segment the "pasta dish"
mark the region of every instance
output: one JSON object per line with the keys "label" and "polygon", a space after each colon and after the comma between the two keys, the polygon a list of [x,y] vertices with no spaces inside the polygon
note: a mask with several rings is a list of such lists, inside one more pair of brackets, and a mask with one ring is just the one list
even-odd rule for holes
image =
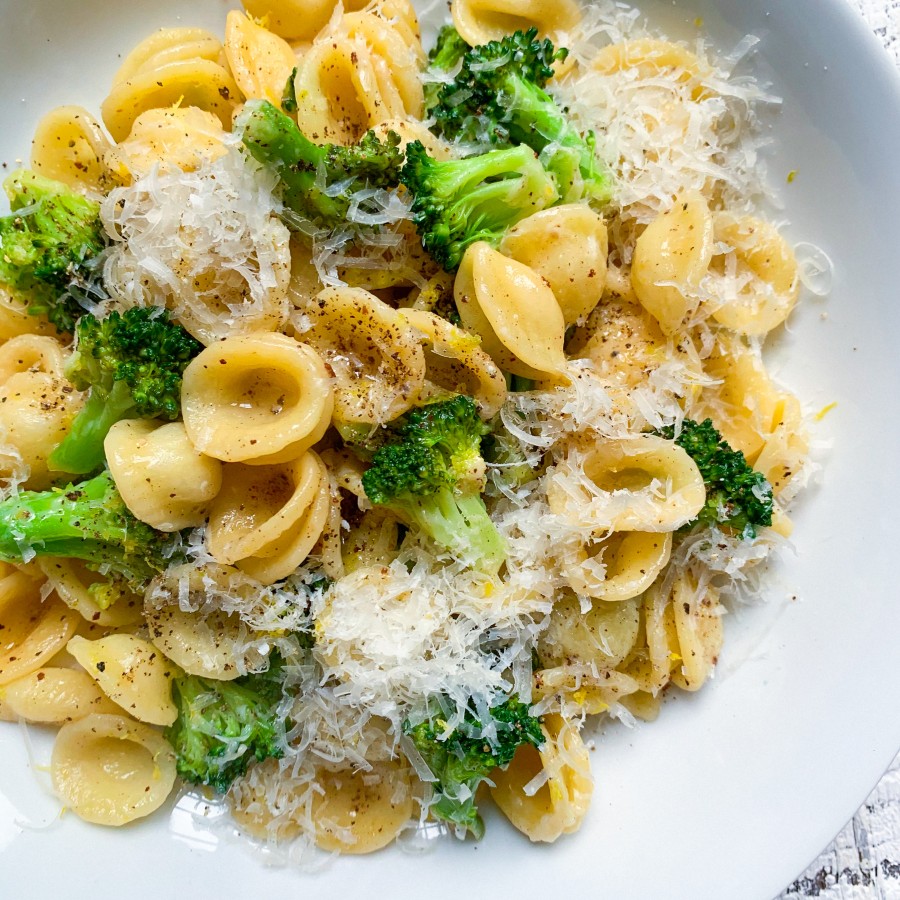
{"label": "pasta dish", "polygon": [[246,0],[225,19],[224,38],[188,25],[156,31],[126,55],[97,117],[76,105],[50,110],[37,125],[29,164],[4,180],[11,207],[0,231],[0,719],[57,728],[50,770],[59,805],[91,823],[117,827],[157,812],[179,794],[228,811],[228,826],[275,854],[306,863],[334,853],[365,853],[436,830],[480,840],[489,802],[531,841],[552,842],[580,827],[593,795],[589,750],[596,723],[656,719],[665,696],[698,689],[715,674],[731,604],[757,596],[768,558],[791,537],[790,507],[812,471],[802,405],[766,372],[762,344],[789,319],[804,278],[792,245],[768,216],[763,115],[777,101],[747,71],[748,42],[722,56],[699,35],[689,46],[660,37],[637,10],[605,0],[452,0],[451,18],[425,50],[411,0]]}

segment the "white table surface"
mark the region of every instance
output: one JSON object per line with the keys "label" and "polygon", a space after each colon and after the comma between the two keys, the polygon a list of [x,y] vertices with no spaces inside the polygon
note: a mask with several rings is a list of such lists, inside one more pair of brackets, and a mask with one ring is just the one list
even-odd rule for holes
{"label": "white table surface", "polygon": [[[796,900],[813,897],[823,900],[900,900],[900,755],[890,769],[855,816],[840,833],[834,843],[828,848],[788,887],[778,900]],[[900,66],[900,0],[847,0],[859,9]]]}

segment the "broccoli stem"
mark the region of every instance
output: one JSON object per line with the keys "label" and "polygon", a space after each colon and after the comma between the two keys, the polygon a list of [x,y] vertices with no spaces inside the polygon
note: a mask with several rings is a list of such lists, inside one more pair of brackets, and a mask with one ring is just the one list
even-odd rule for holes
{"label": "broccoli stem", "polygon": [[104,441],[112,426],[117,422],[128,417],[135,407],[132,392],[125,382],[120,381],[115,383],[110,394],[105,394],[92,389],[84,406],[73,422],[71,430],[61,444],[56,447],[49,457],[49,464],[57,471],[75,474],[90,474],[101,468],[105,462]]}
{"label": "broccoli stem", "polygon": [[171,549],[168,538],[137,519],[127,510],[108,471],[80,484],[42,492],[24,491],[0,502],[0,560],[20,564],[35,555],[81,559],[94,571],[110,572],[121,576],[138,588],[165,568]]}
{"label": "broccoli stem", "polygon": [[292,209],[300,209],[309,204],[318,207],[323,217],[336,220],[344,218],[347,207],[347,199],[330,197],[316,184],[318,167],[324,166],[326,150],[305,137],[291,118],[267,103],[248,104],[248,109],[241,121],[243,142],[254,158],[276,172],[282,183],[284,204]]}
{"label": "broccoli stem", "polygon": [[489,573],[496,573],[505,559],[506,549],[503,540],[490,518],[479,494],[456,494],[450,487],[443,487],[428,496],[412,498],[404,508],[421,528],[433,538],[436,542],[462,557],[468,556],[479,562],[480,568]]}

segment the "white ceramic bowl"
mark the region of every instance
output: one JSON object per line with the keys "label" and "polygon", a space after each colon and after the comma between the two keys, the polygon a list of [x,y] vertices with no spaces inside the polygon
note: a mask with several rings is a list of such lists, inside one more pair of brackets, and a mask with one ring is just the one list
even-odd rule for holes
{"label": "white ceramic bowl", "polygon": [[[242,848],[193,833],[176,815],[174,838],[165,815],[118,831],[97,829],[69,817],[42,832],[22,824],[53,820],[55,806],[35,785],[17,728],[0,728],[0,895],[12,897],[193,897],[278,896],[431,898],[460,897],[752,898],[762,900],[779,892],[850,818],[900,746],[900,651],[900,606],[894,552],[900,538],[897,392],[900,387],[900,311],[895,264],[900,253],[900,80],[874,37],[843,0],[671,0],[642,6],[672,36],[694,37],[698,15],[720,47],[731,46],[746,32],[761,36],[759,67],[786,102],[772,132],[779,144],[770,167],[777,181],[796,168],[799,177],[784,192],[791,236],[824,247],[838,264],[833,294],[826,302],[807,298],[791,320],[791,335],[776,348],[782,379],[813,405],[839,404],[821,425],[820,437],[833,440],[820,487],[805,494],[796,516],[796,553],[771,574],[766,604],[731,620],[717,679],[697,696],[680,698],[650,727],[607,729],[592,756],[598,789],[583,830],[552,847],[531,846],[493,815],[483,844],[446,842],[423,856],[393,850],[365,859],[341,859],[317,876],[264,868]],[[10,166],[27,155],[32,129],[43,111],[66,102],[96,109],[123,54],[154,28],[181,24],[223,29],[226,0],[109,3],[105,0],[0,0],[0,76],[2,80],[0,159]]]}

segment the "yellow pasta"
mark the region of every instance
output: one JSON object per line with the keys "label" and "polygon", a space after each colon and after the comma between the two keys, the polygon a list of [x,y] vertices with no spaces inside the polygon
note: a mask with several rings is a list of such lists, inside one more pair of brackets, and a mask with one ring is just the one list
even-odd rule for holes
{"label": "yellow pasta", "polygon": [[78,623],[78,615],[69,609],[53,593],[43,600],[41,581],[17,571],[0,578],[0,622],[3,626],[0,636],[0,686],[8,684],[40,668],[61,650],[75,633]]}
{"label": "yellow pasta", "polygon": [[38,724],[61,724],[78,720],[92,714],[121,714],[121,708],[106,697],[84,671],[57,667],[43,667],[2,687],[2,701],[10,718]]}
{"label": "yellow pasta", "polygon": [[400,313],[365,290],[350,288],[326,288],[302,313],[298,319],[301,338],[316,350],[331,368],[334,380],[334,417],[338,422],[372,424],[390,421],[409,409],[415,402],[423,386],[425,371],[424,353],[415,333]]}
{"label": "yellow pasta", "polygon": [[630,440],[614,440],[600,442],[583,454],[577,454],[560,466],[548,485],[548,499],[552,510],[576,523],[594,528],[596,532],[611,531],[666,532],[675,530],[695,517],[703,506],[706,496],[703,480],[696,463],[680,446],[654,435],[642,435]]}
{"label": "yellow pasta", "polygon": [[655,317],[665,334],[671,334],[678,330],[695,310],[699,302],[697,292],[701,280],[708,270],[712,259],[714,239],[714,224],[706,200],[698,195],[677,199],[672,208],[655,219],[637,239],[631,271],[631,280],[635,293],[643,306]]}
{"label": "yellow pasta", "polygon": [[95,714],[63,726],[56,739],[51,762],[51,771],[54,788],[65,804],[84,820],[102,825],[122,825],[153,813],[163,804],[174,786],[176,775],[174,752],[166,740],[151,727],[120,716]]}
{"label": "yellow pasta", "polygon": [[27,310],[26,304],[5,287],[0,284],[0,344],[20,335],[54,335],[56,330],[43,315],[31,315]]}
{"label": "yellow pasta", "polygon": [[240,91],[228,69],[221,43],[211,33],[195,28],[161,29],[138,45],[126,59],[114,77],[112,90],[102,105],[103,120],[114,139],[119,142],[127,137],[136,118],[148,110],[182,105],[200,108],[216,115],[226,129],[230,127],[233,110],[240,99]]}
{"label": "yellow pasta", "polygon": [[104,576],[88,570],[80,560],[46,556],[38,559],[35,563],[59,597],[68,607],[76,612],[86,621],[99,626],[116,628],[134,625],[141,621],[141,598],[135,594],[130,593],[123,588],[117,587],[115,602],[108,606],[100,605],[108,582]]}
{"label": "yellow pasta", "polygon": [[729,252],[715,258],[716,267],[736,285],[727,292],[725,302],[715,308],[712,315],[718,323],[741,334],[764,335],[785,321],[796,303],[799,295],[799,269],[792,249],[772,224],[753,217],[737,217],[727,213],[718,213],[714,221],[715,242],[729,246]]}
{"label": "yellow pasta", "polygon": [[677,578],[672,586],[667,589],[660,585],[648,592],[644,602],[645,627],[651,678],[645,687],[654,694],[670,680],[684,690],[697,691],[713,672],[723,640],[723,630],[717,592],[712,588],[699,585],[689,573]]}
{"label": "yellow pasta", "polygon": [[[510,822],[531,840],[537,842],[552,842],[578,828],[587,810],[593,791],[588,752],[576,728],[558,715],[544,716],[542,729],[546,743],[538,750],[527,744],[520,747],[513,761],[506,770],[496,773],[491,794],[495,802]],[[526,793],[526,786],[543,771],[547,773],[547,780],[532,794]]]}
{"label": "yellow pasta", "polygon": [[173,662],[190,674],[223,681],[232,680],[245,673],[255,658],[240,646],[246,642],[246,631],[237,615],[228,615],[218,610],[203,615],[182,610],[176,605],[157,605],[147,604],[146,615],[152,642]]}
{"label": "yellow pasta", "polygon": [[454,286],[454,296],[464,326],[481,337],[483,348],[502,369],[527,378],[557,377],[566,380],[567,362],[564,353],[565,322],[562,311],[551,289],[541,277],[527,266],[505,257],[483,242],[477,242],[466,250]]}
{"label": "yellow pasta", "polygon": [[211,554],[219,563],[236,565],[263,584],[271,584],[293,572],[307,556],[324,529],[330,506],[330,493],[327,474],[316,453],[308,452],[294,462],[268,466],[250,466],[231,464],[224,468],[222,489],[211,506],[208,541]]}
{"label": "yellow pasta", "polygon": [[577,323],[588,315],[603,295],[607,273],[608,239],[606,227],[601,217],[584,205],[568,204],[541,211],[524,219],[507,232],[499,248],[501,252],[526,265],[547,281],[562,311],[566,326]]}
{"label": "yellow pasta", "polygon": [[581,13],[578,4],[572,0],[452,0],[451,9],[454,24],[465,41],[473,46],[499,39],[515,31],[536,27],[541,36],[554,36],[560,31],[570,31],[581,21]]}
{"label": "yellow pasta", "polygon": [[206,456],[228,462],[246,462],[256,465],[273,464],[296,458],[321,438],[329,424],[334,400],[329,377],[322,359],[308,346],[283,335],[268,334],[226,339],[204,350],[185,368],[182,391],[182,410],[186,432],[195,449]]}
{"label": "yellow pasta", "polygon": [[571,588],[579,595],[612,602],[628,600],[641,594],[651,585],[670,560],[672,541],[671,534],[633,531],[614,533],[605,539],[582,544],[568,552],[560,554],[560,566]]}
{"label": "yellow pasta", "polygon": [[164,532],[173,532],[202,525],[206,519],[210,504],[219,491],[222,481],[222,465],[220,461],[197,452],[192,445],[181,421],[164,424],[148,420],[122,420],[114,425],[105,439],[104,448],[109,469],[118,490],[130,511],[139,519]]}
{"label": "yellow pasta", "polygon": [[194,106],[180,106],[170,108],[150,109],[136,116],[128,136],[106,154],[105,162],[118,179],[124,182],[147,175],[156,169],[162,172],[173,170],[194,171],[204,163],[214,161],[226,153],[225,141],[226,133],[218,117]]}
{"label": "yellow pasta", "polygon": [[304,54],[295,81],[295,89],[298,105],[297,119],[301,130],[314,141],[347,144],[353,143],[374,126],[390,120],[421,117],[423,109],[423,91],[419,75],[422,53],[420,45],[374,12],[347,13],[330,29],[319,36]]}
{"label": "yellow pasta", "polygon": [[354,771],[348,768],[335,771],[323,768],[317,780],[324,792],[313,797],[312,808],[315,824],[315,840],[317,845],[324,850],[355,854],[370,853],[382,848],[392,841],[413,815],[414,802],[409,770],[405,765],[380,763],[370,771]]}
{"label": "yellow pasta", "polygon": [[224,50],[232,74],[243,95],[248,99],[263,99],[280,106],[285,86],[297,64],[297,59],[290,45],[282,38],[253,21],[250,17],[232,9],[226,19]]}
{"label": "yellow pasta", "polygon": [[579,665],[604,669],[614,668],[628,656],[638,636],[640,616],[638,599],[633,599],[612,603],[596,602],[583,612],[577,597],[568,596],[554,603],[548,628],[542,635],[539,652],[542,663],[548,668],[564,665]]}
{"label": "yellow pasta", "polygon": [[[326,25],[334,12],[338,0],[242,0],[244,8],[251,16],[266,22],[267,26],[273,33],[290,40],[310,40]],[[345,10],[361,9],[369,0],[347,0],[342,4]]]}
{"label": "yellow pasta", "polygon": [[138,721],[156,725],[171,725],[177,717],[177,709],[172,699],[172,679],[176,671],[150,642],[130,634],[115,634],[92,641],[76,636],[69,641],[67,647],[70,654],[79,662],[107,696]]}
{"label": "yellow pasta", "polygon": [[8,457],[0,456],[0,478],[21,478],[27,488],[42,489],[48,487],[57,474],[49,462],[50,454],[66,435],[83,401],[82,395],[62,376],[63,362],[66,356],[54,338],[26,334],[11,339],[0,347],[0,371],[6,377],[0,377],[0,443],[8,445],[13,451]]}
{"label": "yellow pasta", "polygon": [[31,165],[33,169],[43,175],[76,188],[82,188],[97,191],[107,186],[110,174],[106,159],[112,148],[110,143],[99,124],[87,110],[77,106],[61,106],[44,115],[38,125],[32,142]]}
{"label": "yellow pasta", "polygon": [[439,316],[424,310],[409,309],[402,312],[401,317],[414,329],[423,335],[427,384],[435,386],[438,396],[441,391],[465,394],[474,398],[484,419],[489,419],[499,411],[507,396],[506,384],[502,373],[492,359],[481,347],[478,339]]}

